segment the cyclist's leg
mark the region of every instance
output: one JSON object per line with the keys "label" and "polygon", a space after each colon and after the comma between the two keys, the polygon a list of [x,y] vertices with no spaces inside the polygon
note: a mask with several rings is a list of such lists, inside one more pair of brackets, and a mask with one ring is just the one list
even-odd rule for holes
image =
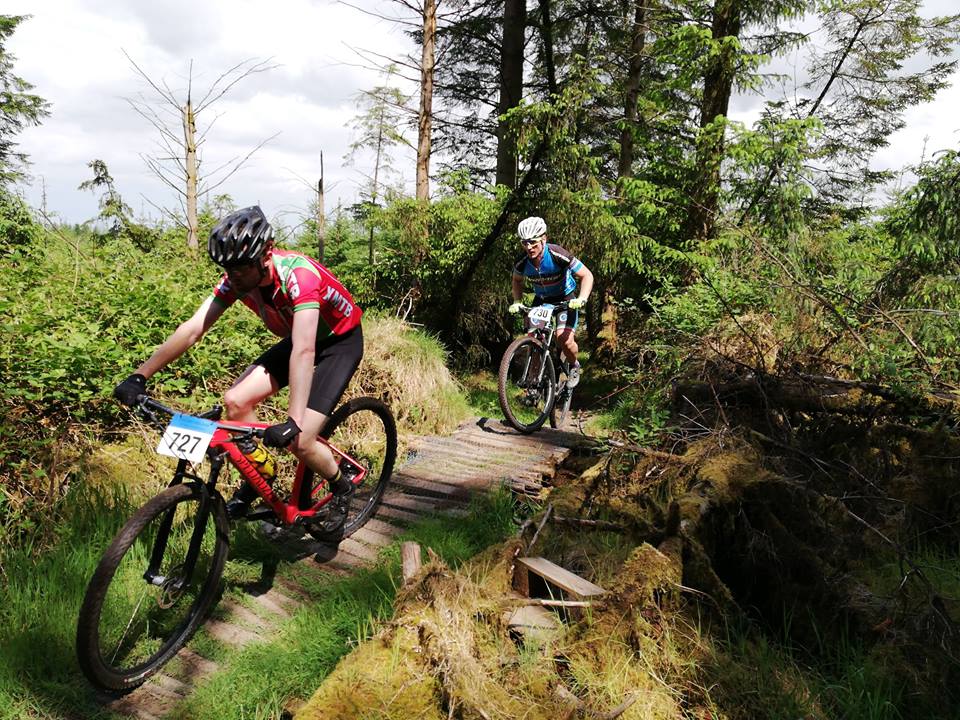
{"label": "cyclist's leg", "polygon": [[[255,408],[263,400],[277,393],[286,381],[292,344],[289,338],[277,343],[262,354],[238,377],[224,395],[224,402],[227,419],[245,422],[253,422],[257,420]],[[227,503],[227,512],[232,519],[244,516],[249,506],[257,497],[256,489],[244,481]]]}
{"label": "cyclist's leg", "polygon": [[575,310],[567,310],[558,314],[557,319],[557,328],[556,341],[565,361],[572,366],[577,363],[578,346],[575,339],[575,331],[578,323],[579,315],[579,311]]}
{"label": "cyclist's leg", "polygon": [[255,409],[257,405],[265,399],[277,393],[287,382],[290,355],[292,351],[292,341],[288,338],[275,344],[254,361],[234,382],[224,395],[224,401],[227,419],[246,422],[253,422],[257,420]]}
{"label": "cyclist's leg", "polygon": [[324,443],[319,442],[317,438],[353,376],[362,359],[363,351],[362,327],[358,326],[344,335],[326,339],[317,345],[316,364],[306,409],[300,433],[290,448],[295,455],[317,473],[328,479],[335,478],[338,469],[337,461]]}

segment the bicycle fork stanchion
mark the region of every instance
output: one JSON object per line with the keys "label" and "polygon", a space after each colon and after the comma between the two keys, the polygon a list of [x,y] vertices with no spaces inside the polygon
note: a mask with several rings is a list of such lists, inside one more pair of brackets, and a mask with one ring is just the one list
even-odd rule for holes
{"label": "bicycle fork stanchion", "polygon": [[[178,584],[176,591],[189,584],[200,552],[207,522],[214,499],[208,489],[201,484],[201,498],[191,539]],[[167,548],[167,544],[177,508],[175,506],[168,510],[159,527],[153,546],[149,565],[143,576],[149,584],[161,587],[165,585],[170,578],[160,575],[159,571]],[[180,459],[171,485],[182,484],[182,479],[187,478],[199,481],[197,477],[186,472],[187,461]],[[222,458],[216,457],[211,460],[210,483],[211,489],[223,463]]]}

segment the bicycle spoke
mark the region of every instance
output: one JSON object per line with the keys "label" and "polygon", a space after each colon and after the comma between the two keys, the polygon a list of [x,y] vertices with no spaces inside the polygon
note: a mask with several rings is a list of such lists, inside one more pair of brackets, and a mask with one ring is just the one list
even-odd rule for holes
{"label": "bicycle spoke", "polygon": [[200,510],[202,494],[198,486],[177,485],[163,492],[138,511],[124,527],[108,549],[90,582],[78,626],[78,656],[83,670],[92,681],[108,689],[124,689],[140,683],[169,659],[191,634],[216,591],[228,550],[225,532],[228,526],[221,507],[217,507],[219,519]]}
{"label": "bicycle spoke", "polygon": [[553,402],[555,389],[555,380],[552,362],[549,356],[544,354],[542,347],[538,342],[528,338],[523,338],[514,342],[504,355],[499,374],[499,394],[502,408],[508,422],[521,431],[531,431],[542,425],[548,415]]}
{"label": "bicycle spoke", "polygon": [[[391,414],[383,403],[372,398],[357,398],[343,406],[335,412],[323,433],[333,446],[357,462],[367,472],[363,479],[355,488],[343,526],[328,520],[326,512],[322,509],[317,521],[310,526],[310,532],[320,540],[335,541],[348,536],[362,526],[376,510],[392,472],[397,450],[396,428]],[[314,483],[314,498],[319,499],[326,491],[325,484],[315,482],[311,473],[303,479]]]}

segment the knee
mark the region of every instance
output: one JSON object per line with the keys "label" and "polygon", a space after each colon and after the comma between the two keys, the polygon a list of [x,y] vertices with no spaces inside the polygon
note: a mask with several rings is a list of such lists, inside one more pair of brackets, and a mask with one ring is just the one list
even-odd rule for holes
{"label": "knee", "polygon": [[252,409],[252,404],[244,393],[238,392],[236,388],[230,388],[224,395],[224,404],[226,412],[228,418],[235,418],[240,416]]}

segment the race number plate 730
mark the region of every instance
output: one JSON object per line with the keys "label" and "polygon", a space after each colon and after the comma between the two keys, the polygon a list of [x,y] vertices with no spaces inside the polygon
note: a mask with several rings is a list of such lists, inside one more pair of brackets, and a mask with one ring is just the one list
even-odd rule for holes
{"label": "race number plate 730", "polygon": [[543,305],[537,307],[531,308],[528,314],[528,318],[532,323],[541,324],[546,324],[550,319],[553,313],[553,305]]}
{"label": "race number plate 730", "polygon": [[217,426],[216,422],[178,413],[173,416],[162,437],[156,451],[161,454],[194,462],[202,461]]}

